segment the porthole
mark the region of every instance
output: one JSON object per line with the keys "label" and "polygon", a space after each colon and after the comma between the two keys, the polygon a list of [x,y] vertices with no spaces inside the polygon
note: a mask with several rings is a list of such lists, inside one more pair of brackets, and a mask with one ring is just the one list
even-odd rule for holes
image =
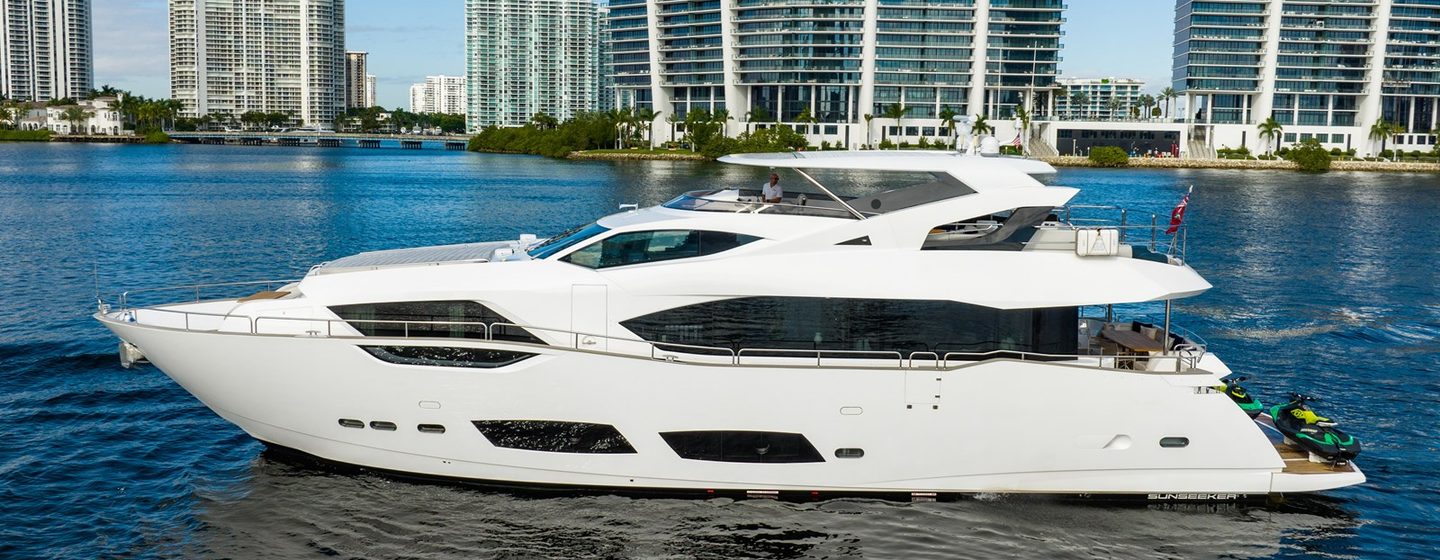
{"label": "porthole", "polygon": [[1191,441],[1186,437],[1163,437],[1159,443],[1162,448],[1180,448],[1187,447]]}
{"label": "porthole", "polygon": [[835,450],[835,457],[843,459],[855,459],[862,458],[865,454],[864,450],[860,448],[840,448]]}
{"label": "porthole", "polygon": [[435,424],[421,424],[417,426],[417,431],[424,433],[441,434],[445,433],[446,429],[443,425]]}
{"label": "porthole", "polygon": [[352,419],[342,418],[338,420],[339,425],[343,427],[350,428],[363,429],[365,425],[363,421]]}
{"label": "porthole", "polygon": [[385,431],[395,431],[397,428],[395,423],[386,421],[371,421],[369,425],[373,429]]}

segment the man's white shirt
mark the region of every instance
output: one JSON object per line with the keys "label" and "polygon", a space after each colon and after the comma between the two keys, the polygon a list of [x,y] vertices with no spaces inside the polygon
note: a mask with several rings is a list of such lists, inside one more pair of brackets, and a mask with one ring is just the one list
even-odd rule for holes
{"label": "man's white shirt", "polygon": [[783,190],[778,183],[773,185],[768,181],[762,185],[762,199],[767,201],[783,197]]}

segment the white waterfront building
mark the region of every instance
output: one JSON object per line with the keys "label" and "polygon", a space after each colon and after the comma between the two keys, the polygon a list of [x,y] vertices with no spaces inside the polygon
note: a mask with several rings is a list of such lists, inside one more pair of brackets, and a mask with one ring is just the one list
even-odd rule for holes
{"label": "white waterfront building", "polygon": [[542,112],[564,121],[581,112],[594,110],[596,105],[599,7],[590,0],[466,0],[466,110],[468,126],[472,132],[487,126],[521,126],[529,122],[534,114]]}
{"label": "white waterfront building", "polygon": [[[617,107],[648,107],[661,114],[655,134],[658,141],[670,134],[665,118],[683,119],[690,110],[726,110],[736,120],[727,124],[730,135],[777,121],[807,133],[812,143],[828,142],[851,147],[880,142],[881,134],[907,141],[942,137],[939,116],[946,108],[960,115],[983,115],[999,123],[1010,120],[1016,106],[1027,105],[1035,119],[1053,115],[1052,99],[1058,68],[1065,6],[1062,0],[934,0],[921,3],[902,0],[721,0],[681,3],[664,0],[611,0],[608,13],[609,44]],[[895,104],[907,111],[899,121],[882,116]]]}
{"label": "white waterfront building", "polygon": [[[38,102],[31,102],[24,106],[24,113],[17,124],[20,130],[34,130],[47,129],[59,134],[96,135],[128,135],[132,132],[124,130],[122,116],[116,107],[122,96],[78,100],[75,104],[61,105],[50,105]],[[66,119],[66,111],[77,107],[83,111],[81,120],[71,121]]]}
{"label": "white waterfront building", "polygon": [[1440,125],[1440,6],[1437,0],[1293,1],[1177,0],[1173,86],[1186,100],[1189,144],[1210,148],[1247,146],[1253,151],[1266,150],[1268,142],[1260,140],[1257,125],[1272,116],[1285,127],[1280,146],[1315,138],[1328,148],[1355,149],[1361,156],[1379,151],[1379,142],[1371,141],[1370,128],[1381,119],[1400,125],[1405,131],[1389,140],[1389,146],[1407,150],[1430,150],[1436,138],[1428,133]]}
{"label": "white waterfront building", "polygon": [[435,75],[426,77],[424,82],[413,84],[410,88],[410,111],[416,113],[435,113],[462,114],[466,113],[466,87],[467,81],[465,77],[455,76]]}
{"label": "white waterfront building", "polygon": [[1058,84],[1064,88],[1064,94],[1056,97],[1056,116],[1067,120],[1088,119],[1103,120],[1126,119],[1132,117],[1132,108],[1139,107],[1146,83],[1140,79],[1112,78],[1065,78],[1058,80]]}
{"label": "white waterfront building", "polygon": [[0,4],[0,94],[10,99],[33,101],[83,97],[93,89],[93,62],[90,0],[2,0]]}
{"label": "white waterfront building", "polygon": [[365,102],[365,107],[372,107],[377,106],[377,77],[372,74],[367,74],[365,77],[365,92],[364,96]]}
{"label": "white waterfront building", "polygon": [[184,104],[179,116],[195,118],[204,115],[238,115],[251,111],[292,113],[295,123],[328,128],[345,107],[345,65],[344,0],[169,0],[171,97]]}

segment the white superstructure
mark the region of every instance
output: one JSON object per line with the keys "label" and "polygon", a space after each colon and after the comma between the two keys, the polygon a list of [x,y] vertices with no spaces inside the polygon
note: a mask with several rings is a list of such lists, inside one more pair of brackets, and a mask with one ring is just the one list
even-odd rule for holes
{"label": "white superstructure", "polygon": [[[722,185],[681,195],[662,206],[625,211],[551,237],[364,253],[316,266],[304,278],[239,299],[201,299],[202,288],[184,287],[200,301],[145,307],[134,291],[96,317],[123,339],[122,357],[149,360],[216,412],[263,442],[339,462],[417,475],[514,485],[605,488],[616,491],[779,493],[808,497],[861,492],[926,497],[981,492],[1145,496],[1154,499],[1224,499],[1335,488],[1364,481],[1358,468],[1292,464],[1254,421],[1214,386],[1229,370],[1198,338],[1165,321],[1154,324],[1104,317],[1111,304],[1169,301],[1198,294],[1211,286],[1183,261],[1183,233],[1151,242],[1154,231],[1080,217],[1103,209],[1066,206],[1076,189],[1045,186],[1031,177],[1054,169],[1030,160],[934,153],[828,152],[730,156],[729,163],[773,169],[786,176],[782,202],[761,202],[753,185]],[[863,185],[876,175],[883,184],[848,197],[825,185],[830,175]]]}
{"label": "white superstructure", "polygon": [[181,117],[195,118],[204,115],[237,117],[246,112],[290,113],[296,124],[328,128],[345,108],[345,25],[343,0],[169,0],[171,98],[182,102]]}
{"label": "white superstructure", "polygon": [[90,0],[0,0],[0,96],[19,101],[44,101],[67,98],[78,99],[88,95],[94,84]]}

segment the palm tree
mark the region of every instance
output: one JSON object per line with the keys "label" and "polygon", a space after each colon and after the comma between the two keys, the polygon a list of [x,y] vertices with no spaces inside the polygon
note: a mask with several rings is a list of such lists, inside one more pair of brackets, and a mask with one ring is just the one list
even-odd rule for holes
{"label": "palm tree", "polygon": [[755,106],[748,111],[745,116],[747,124],[747,133],[751,131],[750,124],[758,122],[768,122],[771,117],[767,110],[762,106]]}
{"label": "palm tree", "polygon": [[1178,97],[1178,93],[1171,87],[1165,87],[1160,93],[1160,99],[1165,105],[1165,109],[1164,118],[1168,120],[1170,117],[1172,101]]}
{"label": "palm tree", "polygon": [[1381,152],[1386,151],[1386,145],[1388,138],[1404,131],[1398,124],[1389,122],[1382,118],[1375,122],[1370,129],[1369,137],[1372,141],[1379,140],[1381,144],[1381,148],[1377,155]]}
{"label": "palm tree", "polygon": [[657,112],[647,106],[636,109],[633,114],[636,123],[643,134],[648,148],[654,149],[651,132],[654,122],[663,112]]}
{"label": "palm tree", "polygon": [[[893,104],[886,108],[882,117],[895,120],[897,131],[900,126],[900,120],[908,113],[910,109],[898,104]],[[886,141],[885,129],[882,128],[882,143]]]}
{"label": "palm tree", "polygon": [[807,125],[807,133],[809,132],[810,126],[820,122],[811,113],[809,108],[807,107],[802,110],[800,114],[795,117],[795,122],[799,123],[803,123]]}
{"label": "palm tree", "polygon": [[871,113],[867,113],[862,115],[867,125],[866,130],[866,146],[870,147],[872,139],[872,128],[871,123],[874,117]]}
{"label": "palm tree", "polygon": [[0,124],[12,120],[15,109],[12,109],[8,103],[0,103]]}
{"label": "palm tree", "polygon": [[720,133],[722,137],[728,137],[727,130],[729,121],[735,120],[734,118],[727,109],[722,108],[714,111],[711,115],[711,121],[720,125]]}
{"label": "palm tree", "polygon": [[[994,134],[994,127],[987,122],[985,116],[977,114],[972,126],[972,133],[978,137],[982,137],[986,134]],[[974,142],[971,146],[977,146],[979,142]]]}
{"label": "palm tree", "polygon": [[1022,104],[1016,107],[1016,117],[1020,120],[1021,126],[1020,134],[1022,139],[1022,148],[1028,145],[1029,139],[1029,131],[1031,123],[1031,118],[1029,113]]}
{"label": "palm tree", "polygon": [[1089,101],[1089,96],[1083,92],[1075,92],[1070,95],[1070,98],[1072,108],[1071,110],[1072,114],[1078,112],[1082,118],[1086,113],[1085,109]]}
{"label": "palm tree", "polygon": [[665,115],[665,119],[669,125],[670,131],[670,141],[674,141],[676,134],[676,124],[679,122],[673,112],[672,112]]}
{"label": "palm tree", "polygon": [[1110,120],[1116,120],[1121,116],[1116,114],[1123,108],[1123,102],[1118,98],[1113,97],[1108,100],[1107,105],[1108,115]]}
{"label": "palm tree", "polygon": [[1144,94],[1140,96],[1139,103],[1144,109],[1144,112],[1142,116],[1148,120],[1151,115],[1151,109],[1156,105],[1156,101],[1154,97],[1148,94]]}
{"label": "palm tree", "polygon": [[954,149],[954,140],[956,124],[955,119],[960,115],[950,107],[946,107],[940,111],[938,116],[941,121],[941,125],[945,129],[947,134],[952,140],[951,149]]}
{"label": "palm tree", "polygon": [[534,114],[531,118],[531,122],[537,129],[544,130],[552,129],[557,127],[559,123],[556,118],[542,111]]}
{"label": "palm tree", "polygon": [[63,110],[60,115],[62,119],[70,124],[70,128],[69,133],[73,135],[78,134],[83,134],[86,132],[83,128],[84,122],[94,114],[79,106],[72,106]]}
{"label": "palm tree", "polygon": [[1283,128],[1283,126],[1272,116],[1258,125],[1259,133],[1259,137],[1267,141],[1267,155],[1273,155],[1274,149],[1274,142],[1280,138]]}

